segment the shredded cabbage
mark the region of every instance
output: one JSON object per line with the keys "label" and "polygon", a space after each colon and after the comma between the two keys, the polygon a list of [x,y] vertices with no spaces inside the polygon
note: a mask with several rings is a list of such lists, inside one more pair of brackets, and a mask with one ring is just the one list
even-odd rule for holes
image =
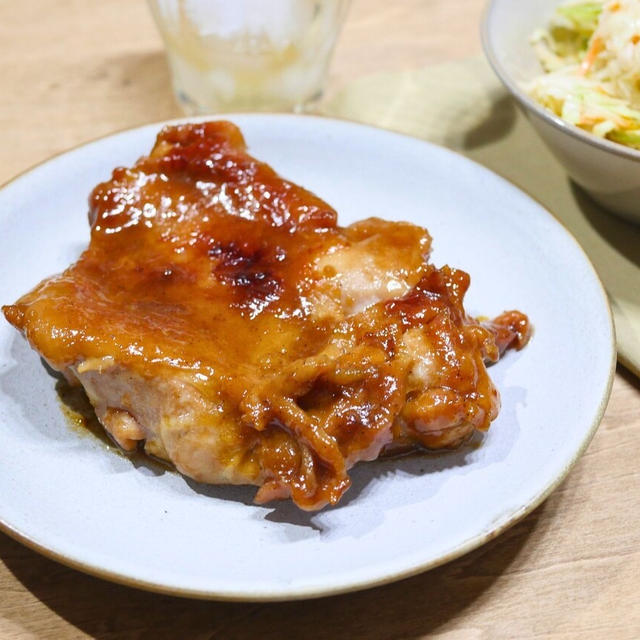
{"label": "shredded cabbage", "polygon": [[571,23],[574,30],[589,38],[596,28],[598,23],[598,20],[602,11],[602,2],[582,2],[574,4],[563,5],[557,8],[557,14],[565,18]]}
{"label": "shredded cabbage", "polygon": [[529,94],[544,106],[567,121],[598,136],[640,149],[640,0],[574,2],[558,7],[547,28],[538,30],[532,35],[531,42],[545,73],[524,87]]}

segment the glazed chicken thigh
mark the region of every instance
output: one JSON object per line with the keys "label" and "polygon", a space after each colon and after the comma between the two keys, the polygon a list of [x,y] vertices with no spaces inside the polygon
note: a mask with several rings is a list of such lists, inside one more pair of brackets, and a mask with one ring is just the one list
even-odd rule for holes
{"label": "glazed chicken thigh", "polygon": [[310,510],[336,503],[349,485],[348,469],[358,462],[409,449],[456,447],[477,430],[486,430],[499,410],[499,398],[485,368],[508,347],[522,348],[530,334],[526,315],[508,311],[491,323],[481,323],[465,314],[462,301],[470,282],[467,273],[446,266],[438,269],[428,262],[431,240],[424,228],[372,218],[344,227],[338,226],[336,212],[315,195],[279,177],[271,168],[248,155],[241,132],[231,123],[218,121],[167,127],[159,135],[152,152],[130,168],[119,168],[90,195],[91,242],[78,261],[61,274],[47,279],[13,305],[3,307],[5,316],[54,369],[85,389],[100,422],[125,451],[142,446],[151,455],[171,461],[180,472],[201,482],[257,485],[256,502],[291,497],[299,507]]}

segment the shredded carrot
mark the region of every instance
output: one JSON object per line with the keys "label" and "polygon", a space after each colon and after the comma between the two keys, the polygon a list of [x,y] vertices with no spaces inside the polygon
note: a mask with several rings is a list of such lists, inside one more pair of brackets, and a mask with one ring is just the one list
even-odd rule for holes
{"label": "shredded carrot", "polygon": [[587,52],[585,57],[580,66],[580,74],[585,76],[588,72],[593,65],[598,54],[603,50],[604,46],[601,38],[594,38]]}

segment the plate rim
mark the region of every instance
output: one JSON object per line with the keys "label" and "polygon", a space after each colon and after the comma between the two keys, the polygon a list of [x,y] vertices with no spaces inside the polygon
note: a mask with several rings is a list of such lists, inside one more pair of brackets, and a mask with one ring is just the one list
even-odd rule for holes
{"label": "plate rim", "polygon": [[508,515],[495,521],[491,529],[480,531],[446,554],[409,568],[390,572],[378,578],[358,579],[347,584],[284,589],[273,592],[240,592],[236,589],[224,591],[171,586],[137,578],[93,564],[77,560],[72,557],[50,549],[7,523],[0,512],[0,531],[30,549],[49,559],[86,574],[125,586],[161,594],[193,599],[235,602],[279,602],[312,599],[354,592],[385,585],[417,575],[452,561],[493,540],[537,508],[565,479],[592,440],[606,410],[611,393],[616,370],[617,357],[613,316],[607,293],[599,275],[585,251],[573,235],[537,198],[481,164],[455,151],[428,141],[377,126],[357,122],[352,120],[311,114],[268,113],[226,113],[187,117],[182,117],[123,128],[78,144],[54,154],[27,168],[0,185],[0,194],[45,165],[61,157],[110,138],[131,133],[148,128],[160,128],[168,125],[215,120],[304,119],[329,124],[337,122],[348,127],[373,131],[378,135],[399,138],[427,146],[439,153],[456,157],[457,161],[473,166],[475,171],[487,174],[507,188],[535,204],[539,214],[557,226],[578,251],[601,295],[608,322],[610,361],[607,379],[594,416],[580,444],[552,482],[527,503]]}

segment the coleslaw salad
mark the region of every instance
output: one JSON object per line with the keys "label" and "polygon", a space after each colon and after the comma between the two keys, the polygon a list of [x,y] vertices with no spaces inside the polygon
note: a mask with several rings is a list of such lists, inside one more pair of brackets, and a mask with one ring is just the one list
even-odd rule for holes
{"label": "coleslaw salad", "polygon": [[640,0],[606,0],[567,3],[558,7],[547,28],[537,30],[531,37],[531,43],[545,72],[524,87],[531,97],[566,121],[596,135],[640,150]]}

